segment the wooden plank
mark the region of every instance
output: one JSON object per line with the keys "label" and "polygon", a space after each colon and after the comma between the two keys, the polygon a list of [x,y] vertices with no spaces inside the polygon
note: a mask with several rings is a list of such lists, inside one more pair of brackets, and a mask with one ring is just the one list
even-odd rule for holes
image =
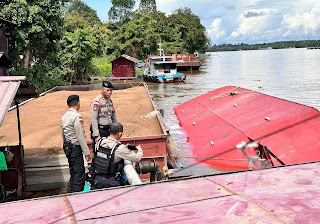
{"label": "wooden plank", "polygon": [[26,185],[27,191],[42,191],[47,190],[64,188],[66,187],[70,177],[69,171],[69,167],[67,166],[64,166],[60,167],[54,167],[32,168],[27,168],[25,172],[26,176]]}
{"label": "wooden plank", "polygon": [[68,166],[68,161],[65,155],[66,154],[60,154],[56,155],[49,155],[33,157],[25,157],[25,166],[26,168],[47,167],[64,166]]}
{"label": "wooden plank", "polygon": [[[46,184],[46,188],[45,190],[63,189],[67,188],[67,184],[69,183],[66,182],[53,182],[55,183],[50,183]],[[27,185],[27,191],[29,192],[33,192],[44,191],[43,186],[43,184],[34,184],[30,185]]]}

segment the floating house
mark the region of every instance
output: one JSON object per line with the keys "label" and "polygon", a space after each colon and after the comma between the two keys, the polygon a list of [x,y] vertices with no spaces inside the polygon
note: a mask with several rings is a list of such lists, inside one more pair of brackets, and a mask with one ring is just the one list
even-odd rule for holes
{"label": "floating house", "polygon": [[195,54],[172,54],[172,60],[177,62],[177,69],[180,70],[199,70],[200,66],[201,66],[201,62],[197,59],[197,55]]}
{"label": "floating house", "polygon": [[112,77],[135,77],[135,65],[140,61],[137,59],[132,57],[125,54],[124,54],[112,61]]}

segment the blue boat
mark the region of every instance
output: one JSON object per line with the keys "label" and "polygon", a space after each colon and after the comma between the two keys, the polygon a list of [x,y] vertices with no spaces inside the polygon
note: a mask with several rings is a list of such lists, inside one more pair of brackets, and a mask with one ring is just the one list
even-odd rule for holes
{"label": "blue boat", "polygon": [[[162,43],[158,44],[160,47],[158,50],[160,51],[160,56],[158,55],[154,56],[150,56],[148,57],[146,65],[143,71],[143,76],[144,80],[148,81],[157,82],[172,82],[183,81],[186,79],[186,75],[181,73],[177,73],[177,61],[172,61],[172,56],[166,56],[161,48],[161,44]],[[161,52],[163,52],[162,56]]]}

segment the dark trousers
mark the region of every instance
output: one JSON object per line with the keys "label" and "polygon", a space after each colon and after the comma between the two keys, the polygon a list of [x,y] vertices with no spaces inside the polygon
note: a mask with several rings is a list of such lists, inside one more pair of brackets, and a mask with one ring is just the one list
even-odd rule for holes
{"label": "dark trousers", "polygon": [[116,187],[121,185],[121,181],[116,179],[115,176],[111,175],[103,174],[96,173],[94,178],[93,183],[91,187],[92,190],[99,189],[103,188]]}
{"label": "dark trousers", "polygon": [[[110,126],[111,125],[98,125],[100,137],[108,137],[110,134],[109,130]],[[92,135],[92,126],[90,126],[91,136],[92,142],[92,146],[94,153],[95,151],[94,152],[95,147],[95,140],[93,136]]]}
{"label": "dark trousers", "polygon": [[84,187],[86,178],[83,158],[82,151],[81,147],[77,144],[72,150],[70,155],[67,157],[68,159],[70,175],[70,180],[69,180],[67,192],[70,193],[75,192],[79,192],[84,190]]}

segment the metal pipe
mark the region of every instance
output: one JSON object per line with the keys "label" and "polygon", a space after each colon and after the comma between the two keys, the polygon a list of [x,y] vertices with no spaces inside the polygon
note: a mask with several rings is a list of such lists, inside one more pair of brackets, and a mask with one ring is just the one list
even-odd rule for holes
{"label": "metal pipe", "polygon": [[142,184],[142,182],[134,167],[133,166],[131,161],[125,160],[124,161],[124,173],[125,173],[129,184],[132,185],[137,185]]}
{"label": "metal pipe", "polygon": [[19,141],[19,145],[21,149],[22,144],[21,131],[20,119],[19,110],[19,105],[17,101],[15,101],[17,111],[17,115],[18,129]]}

